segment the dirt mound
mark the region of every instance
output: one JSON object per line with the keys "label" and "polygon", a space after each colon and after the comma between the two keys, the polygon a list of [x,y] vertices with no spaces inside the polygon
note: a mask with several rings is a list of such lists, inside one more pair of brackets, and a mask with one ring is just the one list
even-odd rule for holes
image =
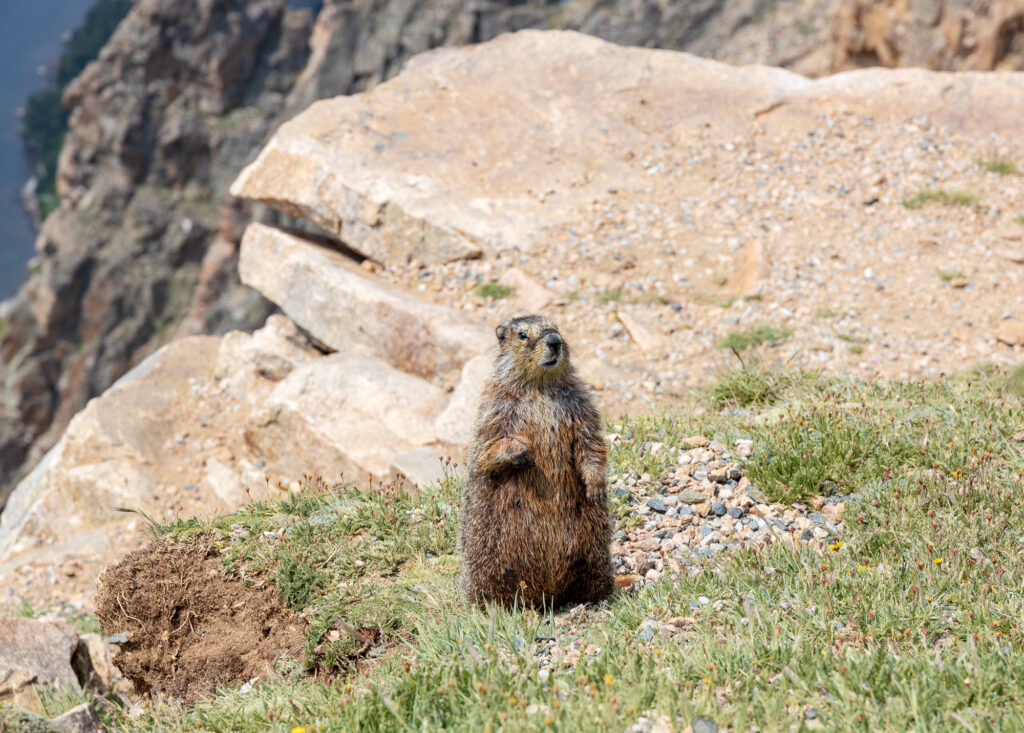
{"label": "dirt mound", "polygon": [[303,624],[296,614],[285,606],[276,586],[252,587],[224,574],[219,558],[206,547],[170,545],[160,540],[130,554],[104,571],[98,580],[96,614],[108,634],[128,634],[113,662],[141,693],[158,691],[190,703],[221,686],[273,674],[275,660],[283,656],[297,656],[303,643]]}

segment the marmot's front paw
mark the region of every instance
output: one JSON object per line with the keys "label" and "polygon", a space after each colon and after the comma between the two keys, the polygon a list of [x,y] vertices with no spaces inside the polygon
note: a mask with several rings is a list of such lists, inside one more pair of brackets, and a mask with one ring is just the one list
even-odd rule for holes
{"label": "marmot's front paw", "polygon": [[602,477],[601,479],[588,482],[586,488],[586,496],[589,501],[599,504],[603,504],[606,500],[606,480]]}

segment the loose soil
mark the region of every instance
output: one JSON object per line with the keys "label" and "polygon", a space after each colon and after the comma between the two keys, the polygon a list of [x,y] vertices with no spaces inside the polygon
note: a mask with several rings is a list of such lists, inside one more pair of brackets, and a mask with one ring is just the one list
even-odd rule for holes
{"label": "loose soil", "polygon": [[285,606],[277,587],[270,583],[258,588],[225,575],[218,557],[208,545],[175,545],[159,540],[128,554],[99,577],[95,614],[109,635],[128,634],[113,662],[141,693],[159,692],[192,703],[221,686],[275,674],[275,661],[285,657],[297,658],[303,643],[303,624],[296,614]]}

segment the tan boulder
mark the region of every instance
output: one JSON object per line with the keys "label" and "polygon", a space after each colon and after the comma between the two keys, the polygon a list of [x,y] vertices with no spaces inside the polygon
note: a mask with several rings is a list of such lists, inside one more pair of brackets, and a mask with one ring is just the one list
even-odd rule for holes
{"label": "tan boulder", "polygon": [[819,125],[822,116],[844,109],[858,114],[911,119],[926,118],[955,132],[1013,137],[1019,129],[1024,80],[1013,75],[944,74],[915,69],[854,71],[814,81],[780,69],[757,66],[735,67],[684,53],[620,46],[572,32],[520,31],[476,46],[441,49],[412,58],[401,74],[366,93],[319,101],[279,128],[257,158],[236,178],[231,193],[312,221],[351,248],[384,263],[437,262],[505,250],[532,252],[545,241],[545,232],[585,220],[594,203],[614,196],[627,202],[650,186],[650,176],[629,157],[650,147],[691,140],[732,140],[761,132],[788,137],[802,135]]}
{"label": "tan boulder", "polygon": [[239,269],[242,281],[258,290],[282,308],[288,316],[327,346],[336,350],[359,348],[376,355],[395,368],[426,378],[443,381],[447,375],[456,373],[467,360],[490,345],[494,335],[486,326],[457,311],[425,302],[361,270],[351,259],[310,241],[261,224],[250,224],[242,241]]}
{"label": "tan boulder", "polygon": [[0,618],[0,705],[19,705],[40,713],[41,709],[37,704],[39,691],[48,690],[59,693],[76,693],[82,690],[81,684],[72,665],[74,656],[79,644],[78,634],[69,624],[59,621],[47,621],[23,618]]}
{"label": "tan boulder", "polygon": [[262,409],[249,420],[245,433],[249,445],[279,471],[296,475],[306,472],[316,472],[331,480],[344,471],[346,478],[357,480],[371,473],[380,477],[389,474],[392,459],[395,455],[436,441],[435,420],[447,401],[445,393],[439,388],[415,376],[399,371],[374,355],[351,352],[338,353],[299,366],[274,389]]}
{"label": "tan boulder", "polygon": [[443,411],[439,414],[435,422],[435,428],[439,442],[461,446],[468,446],[473,437],[475,419],[480,401],[480,395],[484,384],[491,374],[494,358],[490,353],[480,355],[467,362],[463,368],[460,380]]}
{"label": "tan boulder", "polygon": [[661,332],[656,324],[645,313],[621,310],[616,315],[633,341],[647,356],[654,357],[661,356],[667,352],[670,347],[670,342]]}
{"label": "tan boulder", "polygon": [[1012,321],[1007,321],[1000,324],[995,331],[995,338],[1002,343],[1011,346],[1024,346],[1024,322]]}

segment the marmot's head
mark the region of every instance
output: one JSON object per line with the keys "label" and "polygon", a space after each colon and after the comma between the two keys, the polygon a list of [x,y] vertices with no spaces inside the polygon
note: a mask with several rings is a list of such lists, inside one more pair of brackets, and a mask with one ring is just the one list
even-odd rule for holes
{"label": "marmot's head", "polygon": [[513,318],[502,323],[495,329],[499,345],[499,355],[497,365],[499,375],[512,381],[536,382],[543,381],[562,374],[568,365],[569,355],[569,346],[562,338],[555,323],[540,314]]}

